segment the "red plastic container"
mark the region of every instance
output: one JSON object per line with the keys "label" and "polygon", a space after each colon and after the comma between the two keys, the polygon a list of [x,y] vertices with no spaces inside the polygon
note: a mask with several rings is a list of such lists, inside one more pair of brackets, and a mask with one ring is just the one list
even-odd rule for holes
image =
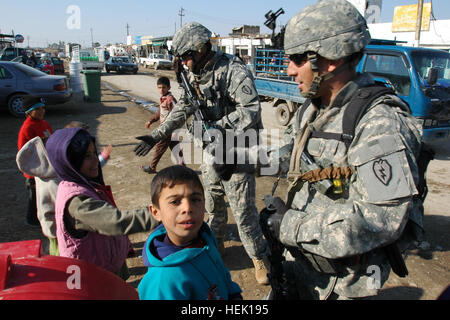
{"label": "red plastic container", "polygon": [[0,300],[138,300],[138,293],[135,289],[113,273],[86,262],[71,258],[43,255],[41,240],[31,240],[18,242],[0,243]]}

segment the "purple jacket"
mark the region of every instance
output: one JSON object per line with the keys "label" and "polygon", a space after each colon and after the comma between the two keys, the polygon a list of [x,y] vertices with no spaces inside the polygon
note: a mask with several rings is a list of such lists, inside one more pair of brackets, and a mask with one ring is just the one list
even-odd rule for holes
{"label": "purple jacket", "polygon": [[71,140],[78,131],[84,129],[76,128],[69,128],[56,131],[47,142],[46,146],[50,161],[59,177],[63,182],[59,183],[55,206],[56,232],[61,256],[75,258],[89,262],[113,272],[118,272],[125,261],[129,251],[131,244],[127,236],[108,236],[90,231],[82,238],[75,238],[69,233],[65,224],[64,216],[70,214],[66,208],[68,201],[74,197],[80,195],[84,195],[96,199],[105,201],[115,206],[112,195],[107,193],[104,185],[100,167],[99,176],[97,180],[101,184],[94,183],[87,180],[73,167],[67,157],[67,149]]}

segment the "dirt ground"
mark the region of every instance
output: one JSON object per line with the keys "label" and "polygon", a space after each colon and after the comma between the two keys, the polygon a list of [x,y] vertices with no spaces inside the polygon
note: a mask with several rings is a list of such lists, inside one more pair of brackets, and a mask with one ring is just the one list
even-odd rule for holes
{"label": "dirt ground", "polygon": [[[111,185],[117,205],[122,209],[131,209],[142,206],[146,206],[150,203],[149,192],[151,179],[155,175],[149,175],[140,171],[140,165],[147,164],[151,159],[153,152],[143,158],[136,157],[132,151],[136,143],[135,137],[149,132],[143,125],[152,114],[115,91],[102,87],[102,103],[85,103],[78,99],[62,105],[47,107],[46,119],[54,130],[59,129],[72,120],[82,121],[89,124],[91,133],[97,137],[97,143],[99,148],[112,143],[113,149],[110,160],[103,170],[106,183]],[[448,211],[450,204],[448,193],[450,185],[447,179],[450,167],[448,161],[450,154],[449,143],[441,145],[437,160],[432,161],[428,173],[430,193],[425,204],[426,213],[425,217],[426,239],[417,249],[410,251],[406,261],[410,276],[401,279],[393,273],[377,299],[388,299],[429,300],[435,299],[450,282],[450,243],[448,235],[450,228],[450,219]],[[43,239],[46,249],[48,245],[39,228],[25,225],[26,198],[24,178],[17,168],[15,161],[17,149],[17,135],[24,119],[13,118],[4,110],[0,110],[0,172],[2,177],[0,185],[0,196],[2,200],[0,209],[0,242],[8,242],[35,239]],[[252,263],[240,242],[235,222],[230,211],[227,229],[226,250],[224,261],[234,279],[241,287],[245,299],[260,300],[269,292],[269,287],[256,284]],[[135,288],[146,271],[141,257],[126,260],[132,275],[127,282]],[[269,177],[257,177],[256,204],[260,211],[264,206],[262,199],[272,188],[275,178]],[[148,233],[145,232],[129,236],[136,251],[140,254]],[[171,165],[170,155],[167,151],[159,165],[158,169]],[[286,190],[287,184],[282,180],[276,193],[282,197]],[[196,171],[199,165],[188,165]]]}

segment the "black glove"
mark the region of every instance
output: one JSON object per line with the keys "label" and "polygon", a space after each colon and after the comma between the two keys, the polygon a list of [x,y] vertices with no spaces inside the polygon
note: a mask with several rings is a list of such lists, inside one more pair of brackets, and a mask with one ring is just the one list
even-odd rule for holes
{"label": "black glove", "polygon": [[135,154],[138,156],[143,156],[147,155],[149,151],[153,148],[157,141],[149,135],[144,135],[146,136],[140,136],[135,138],[144,142],[139,143],[134,149]]}
{"label": "black glove", "polygon": [[[227,181],[231,179],[232,174],[236,171],[237,165],[237,157],[234,146],[236,146],[234,142],[232,146],[226,145],[226,134],[225,130],[222,130],[221,140],[217,141],[213,141],[215,146],[219,145],[222,149],[222,158],[215,154],[216,148],[214,147],[211,152],[215,159],[212,166],[218,175],[222,180]],[[226,160],[228,159],[232,159],[231,162]]]}
{"label": "black glove", "polygon": [[268,228],[273,236],[277,239],[279,239],[279,236],[282,219],[283,219],[284,215],[289,208],[287,207],[281,198],[278,197],[274,198],[273,203],[272,203],[275,208],[276,212],[269,217],[267,221]]}
{"label": "black glove", "polygon": [[235,163],[231,164],[218,164],[214,163],[213,166],[213,168],[221,179],[225,181],[226,181],[230,180],[232,175],[236,170],[237,165]]}

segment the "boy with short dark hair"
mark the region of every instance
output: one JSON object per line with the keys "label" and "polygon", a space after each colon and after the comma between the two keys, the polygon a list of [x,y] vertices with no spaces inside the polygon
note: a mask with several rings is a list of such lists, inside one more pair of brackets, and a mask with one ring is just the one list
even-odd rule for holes
{"label": "boy with short dark hair", "polygon": [[[53,131],[48,122],[44,120],[45,110],[45,104],[44,100],[38,97],[28,95],[23,98],[22,104],[25,111],[26,118],[18,134],[18,151],[30,140],[38,136],[43,140],[44,144]],[[26,184],[28,204],[26,219],[26,224],[30,225],[39,226],[39,221],[37,217],[36,190],[35,180],[33,176],[23,173],[26,179]]]}
{"label": "boy with short dark hair", "polygon": [[232,281],[230,273],[223,263],[217,248],[217,241],[211,230],[204,221],[205,201],[203,187],[196,172],[184,166],[176,165],[161,170],[154,178],[151,184],[151,192],[152,204],[149,209],[155,219],[163,223],[151,233],[143,248],[143,260],[148,270],[138,287],[140,299],[147,300],[217,300],[242,299],[240,286]]}
{"label": "boy with short dark hair", "polygon": [[[159,109],[149,121],[147,121],[145,125],[147,129],[150,128],[151,124],[158,121],[162,124],[165,120],[174,107],[176,100],[173,96],[170,91],[170,80],[166,77],[160,77],[157,81],[157,86],[158,90],[161,95]],[[156,168],[161,158],[167,149],[168,147],[172,151],[177,146],[179,142],[170,137],[161,141],[155,145],[155,150],[154,154],[153,159],[150,165],[142,166],[142,170],[147,173],[151,174],[156,172]],[[174,156],[178,162],[178,164],[183,164],[183,155],[181,149],[179,154]]]}

